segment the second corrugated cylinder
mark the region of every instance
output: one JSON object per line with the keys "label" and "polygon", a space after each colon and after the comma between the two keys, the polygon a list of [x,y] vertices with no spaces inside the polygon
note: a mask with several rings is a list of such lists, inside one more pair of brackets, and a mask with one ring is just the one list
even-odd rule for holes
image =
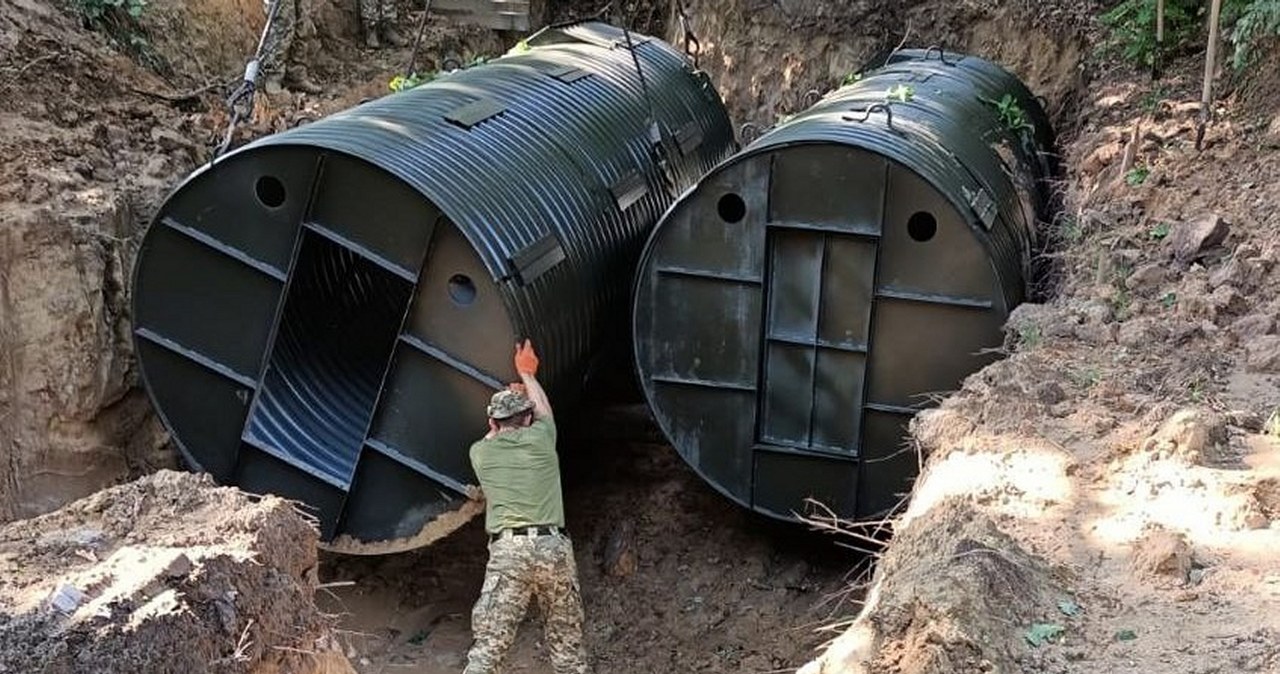
{"label": "second corrugated cylinder", "polygon": [[897,51],[848,85],[774,129],[712,171],[673,206],[651,236],[640,265],[634,303],[634,337],[639,375],[654,416],[676,449],[713,486],[747,507],[783,519],[809,510],[807,499],[820,501],[842,517],[876,517],[889,511],[909,489],[919,458],[905,445],[907,420],[941,394],[955,389],[964,377],[996,357],[1006,316],[1024,298],[1037,222],[1049,219],[1053,135],[1041,105],[1018,79],[986,60],[936,51]]}

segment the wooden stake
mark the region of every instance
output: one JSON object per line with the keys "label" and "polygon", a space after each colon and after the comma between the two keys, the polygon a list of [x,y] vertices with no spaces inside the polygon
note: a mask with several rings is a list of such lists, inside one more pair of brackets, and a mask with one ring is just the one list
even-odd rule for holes
{"label": "wooden stake", "polygon": [[1219,34],[1221,0],[1212,0],[1211,7],[1209,33],[1201,102],[1201,106],[1196,138],[1196,149],[1201,150],[1206,126],[1211,115],[1213,77],[1216,69],[1217,45]]}
{"label": "wooden stake", "polygon": [[1155,51],[1153,55],[1151,75],[1152,79],[1156,80],[1160,79],[1162,72],[1164,49],[1165,5],[1165,0],[1157,0],[1156,33],[1156,40]]}

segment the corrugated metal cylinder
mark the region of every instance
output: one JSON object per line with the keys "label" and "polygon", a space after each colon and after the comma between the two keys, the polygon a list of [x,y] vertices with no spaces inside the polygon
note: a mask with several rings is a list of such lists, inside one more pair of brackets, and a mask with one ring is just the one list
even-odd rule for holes
{"label": "corrugated metal cylinder", "polygon": [[541,377],[558,403],[571,400],[604,326],[625,321],[628,292],[644,237],[679,192],[735,149],[725,108],[707,80],[666,44],[631,34],[642,77],[622,31],[604,24],[584,24],[541,32],[528,49],[248,145],[193,175],[165,202],[143,243],[135,272],[135,340],[144,381],[157,409],[188,462],[226,484],[296,498],[317,510],[324,539],[363,542],[412,540],[437,517],[457,507],[465,484],[474,483],[466,448],[486,430],[484,407],[492,391],[515,379],[511,356],[517,336],[534,338],[544,362]]}
{"label": "corrugated metal cylinder", "polygon": [[819,500],[843,517],[873,518],[890,510],[907,491],[917,471],[917,456],[904,445],[906,424],[912,415],[994,358],[1006,317],[1025,296],[1037,223],[1050,217],[1053,134],[1043,108],[1020,81],[994,64],[975,57],[932,51],[898,51],[854,81],[768,133],[706,175],[667,212],[647,243],[638,274],[633,317],[638,373],[655,417],[679,453],[710,483],[740,504],[781,519],[807,512],[806,499]]}

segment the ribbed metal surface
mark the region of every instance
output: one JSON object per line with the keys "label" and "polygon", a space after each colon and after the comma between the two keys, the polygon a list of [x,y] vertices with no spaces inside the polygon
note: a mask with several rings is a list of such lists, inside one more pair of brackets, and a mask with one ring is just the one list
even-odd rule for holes
{"label": "ribbed metal surface", "polygon": [[144,241],[135,274],[136,334],[144,380],[163,419],[189,462],[228,483],[298,498],[318,510],[324,537],[377,541],[414,537],[436,516],[456,506],[462,486],[474,482],[466,455],[468,444],[485,431],[483,408],[489,392],[515,378],[509,354],[517,336],[535,339],[543,359],[542,377],[559,405],[570,405],[603,328],[625,320],[627,293],[643,238],[678,193],[735,149],[726,111],[703,74],[691,71],[682,56],[660,41],[633,34],[634,58],[622,31],[606,24],[585,24],[543,32],[529,41],[531,48],[250,144],[194,175],[168,199]]}
{"label": "ribbed metal surface", "polygon": [[654,415],[677,450],[709,482],[737,502],[774,517],[791,518],[813,497],[845,517],[875,517],[892,508],[909,489],[917,458],[904,447],[906,422],[919,410],[994,357],[989,348],[1001,345],[1003,320],[1025,295],[1038,221],[1047,220],[1053,202],[1050,181],[1056,171],[1051,128],[1040,104],[1018,79],[986,60],[937,51],[899,50],[866,70],[859,81],[842,88],[772,130],[712,171],[670,209],[649,239],[638,272],[633,316],[638,372]]}

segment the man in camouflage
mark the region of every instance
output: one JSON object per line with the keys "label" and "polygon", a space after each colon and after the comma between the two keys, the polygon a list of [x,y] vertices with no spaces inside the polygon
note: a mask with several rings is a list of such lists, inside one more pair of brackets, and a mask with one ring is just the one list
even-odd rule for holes
{"label": "man in camouflage", "polygon": [[[312,13],[311,0],[275,0],[280,3],[274,20],[269,27],[264,44],[263,55],[260,64],[260,73],[264,80],[264,90],[271,95],[275,95],[287,88],[305,93],[318,94],[323,89],[310,80],[306,66],[302,61],[303,50],[301,42],[313,39],[316,31],[311,19]],[[272,0],[264,0],[265,15],[270,19]]]}
{"label": "man in camouflage", "polygon": [[583,674],[588,671],[582,640],[583,613],[572,544],[564,532],[564,512],[556,448],[556,426],[546,394],[535,377],[539,360],[528,340],[516,348],[515,365],[523,383],[494,394],[488,407],[489,433],[471,446],[470,458],[486,502],[486,530],[490,533],[489,560],[481,592],[473,610],[472,627],[474,637],[464,674],[489,674],[498,672],[531,600],[536,599],[544,618],[546,642],[556,674]]}
{"label": "man in camouflage", "polygon": [[360,13],[367,47],[376,49],[386,45],[397,47],[405,47],[409,41],[397,31],[394,25],[397,19],[395,0],[359,0]]}

